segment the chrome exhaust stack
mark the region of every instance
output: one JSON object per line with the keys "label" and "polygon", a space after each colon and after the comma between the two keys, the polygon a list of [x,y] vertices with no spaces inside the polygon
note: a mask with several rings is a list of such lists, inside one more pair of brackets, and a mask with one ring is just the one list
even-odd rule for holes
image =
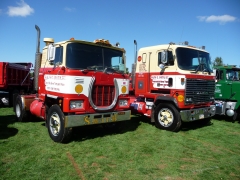
{"label": "chrome exhaust stack", "polygon": [[39,71],[41,63],[42,52],[41,54],[40,51],[40,28],[36,25],[35,24],[35,28],[37,31],[37,43],[36,48],[35,61],[34,72],[35,70],[34,75],[34,91],[37,92],[38,92],[38,81]]}

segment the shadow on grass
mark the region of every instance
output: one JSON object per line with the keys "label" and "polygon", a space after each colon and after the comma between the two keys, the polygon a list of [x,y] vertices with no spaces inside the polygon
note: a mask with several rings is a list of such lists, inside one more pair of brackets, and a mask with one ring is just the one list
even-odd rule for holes
{"label": "shadow on grass", "polygon": [[138,118],[136,117],[132,117],[131,120],[118,122],[116,123],[110,123],[95,125],[83,126],[74,128],[73,131],[73,135],[71,141],[82,141],[90,139],[112,135],[118,134],[122,134],[131,131],[135,131],[140,124]]}
{"label": "shadow on grass", "polygon": [[186,131],[198,129],[208,127],[206,126],[211,126],[213,125],[212,120],[208,122],[201,120],[196,120],[198,121],[188,122],[183,123],[181,128],[180,131]]}
{"label": "shadow on grass", "polygon": [[[212,121],[208,122],[199,120],[200,121],[196,121],[183,123],[182,124],[181,128],[176,132],[183,131],[187,131],[191,130],[198,129],[213,125]],[[145,116],[141,116],[137,117],[139,120],[140,121],[147,124],[151,126],[155,126],[155,123],[154,122],[150,122],[150,118]]]}
{"label": "shadow on grass", "polygon": [[[197,121],[182,123],[181,129],[180,127],[179,131],[185,131],[197,129],[206,127],[207,126],[211,126],[213,123],[211,121],[209,122],[198,120],[200,121]],[[154,122],[150,122],[150,118],[145,116],[140,116],[138,117],[141,122],[146,123],[152,126],[155,126],[155,123]]]}
{"label": "shadow on grass", "polygon": [[[13,123],[18,122],[17,117],[16,119],[16,115],[0,115],[0,139],[6,139],[12,136],[14,136],[18,133],[18,129],[11,127],[7,127],[11,124],[15,124]],[[28,120],[24,122],[20,122],[20,123],[37,122],[42,122],[43,120],[32,115],[29,115],[29,116]],[[4,108],[5,107],[1,108],[4,109]]]}
{"label": "shadow on grass", "polygon": [[11,127],[7,127],[11,124],[14,124],[16,120],[16,119],[15,115],[9,115],[1,116],[0,114],[0,139],[8,139],[10,137],[14,136],[18,133],[18,129]]}
{"label": "shadow on grass", "polygon": [[232,117],[227,116],[223,115],[215,115],[213,118],[216,120],[220,121],[224,121],[234,123],[239,123],[240,125],[240,117],[239,115],[235,121],[234,121]]}

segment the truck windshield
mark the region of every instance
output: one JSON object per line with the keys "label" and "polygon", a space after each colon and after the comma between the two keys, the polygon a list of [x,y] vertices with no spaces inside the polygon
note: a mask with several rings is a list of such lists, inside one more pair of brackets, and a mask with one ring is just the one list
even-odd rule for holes
{"label": "truck windshield", "polygon": [[67,45],[66,60],[66,65],[68,68],[75,69],[86,69],[91,70],[102,71],[106,69],[110,69],[114,71],[115,72],[125,72],[125,63],[123,59],[123,51],[120,51],[109,48],[108,47],[91,45],[79,43],[71,43]]}
{"label": "truck windshield", "polygon": [[239,72],[238,71],[230,70],[229,68],[226,72],[226,79],[229,80],[239,80]]}
{"label": "truck windshield", "polygon": [[176,51],[177,59],[179,68],[183,70],[196,71],[200,71],[213,72],[213,70],[210,58],[209,53],[197,50],[179,47]]}

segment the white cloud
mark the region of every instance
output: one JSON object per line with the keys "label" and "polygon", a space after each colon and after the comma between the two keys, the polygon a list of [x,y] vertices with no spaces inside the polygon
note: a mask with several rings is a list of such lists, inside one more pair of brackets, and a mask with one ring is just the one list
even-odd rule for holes
{"label": "white cloud", "polygon": [[219,24],[223,24],[222,25],[228,22],[232,22],[236,20],[237,20],[237,18],[233,16],[228,15],[224,15],[218,16],[212,15],[210,16],[198,16],[196,17],[200,20],[198,21],[204,21],[209,23],[212,22],[219,22]]}
{"label": "white cloud", "polygon": [[69,12],[73,12],[77,9],[73,8],[65,7],[64,10]]}
{"label": "white cloud", "polygon": [[18,6],[8,6],[8,9],[7,14],[10,16],[21,16],[25,17],[32,14],[33,12],[34,14],[34,9],[29,6],[29,5],[24,2],[24,0],[21,0],[18,4],[17,2]]}

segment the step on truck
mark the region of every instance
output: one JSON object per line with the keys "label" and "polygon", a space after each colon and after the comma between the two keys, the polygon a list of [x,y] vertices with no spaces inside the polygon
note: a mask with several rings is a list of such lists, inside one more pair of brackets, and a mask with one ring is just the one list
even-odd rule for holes
{"label": "step on truck", "polygon": [[37,33],[37,44],[35,60],[34,77],[34,94],[17,96],[15,104],[15,112],[18,120],[23,121],[28,120],[30,115],[38,117],[46,121],[46,125],[50,136],[53,141],[63,143],[69,141],[71,136],[73,127],[97,124],[114,123],[121,121],[130,120],[131,112],[129,109],[129,80],[126,74],[125,50],[119,47],[119,42],[114,45],[110,44],[108,40],[100,39],[90,42],[79,40],[72,38],[68,40],[59,42],[54,42],[53,38],[43,38],[46,45],[43,49],[42,54],[39,50],[40,46],[40,30],[38,26],[35,26]]}
{"label": "step on truck", "polygon": [[240,72],[240,68],[239,68],[235,65],[227,65],[225,66],[215,66],[214,68],[214,72],[216,76],[215,98],[216,112],[217,115],[225,115],[232,118],[233,122],[234,121],[239,117],[240,113],[240,75],[239,77]]}
{"label": "step on truck", "polygon": [[136,53],[135,62],[132,66],[132,72],[130,78],[130,82],[131,106],[132,113],[144,115],[150,118],[151,122],[155,122],[156,127],[166,130],[173,131],[177,131],[181,128],[182,122],[188,122],[198,120],[207,123],[210,121],[211,117],[215,115],[214,94],[215,82],[215,76],[214,76],[209,53],[206,51],[204,46],[201,48],[197,48],[193,46],[189,46],[187,42],[178,45],[174,43],[170,43],[165,45],[159,45],[141,48],[137,51],[137,43],[135,40]]}

